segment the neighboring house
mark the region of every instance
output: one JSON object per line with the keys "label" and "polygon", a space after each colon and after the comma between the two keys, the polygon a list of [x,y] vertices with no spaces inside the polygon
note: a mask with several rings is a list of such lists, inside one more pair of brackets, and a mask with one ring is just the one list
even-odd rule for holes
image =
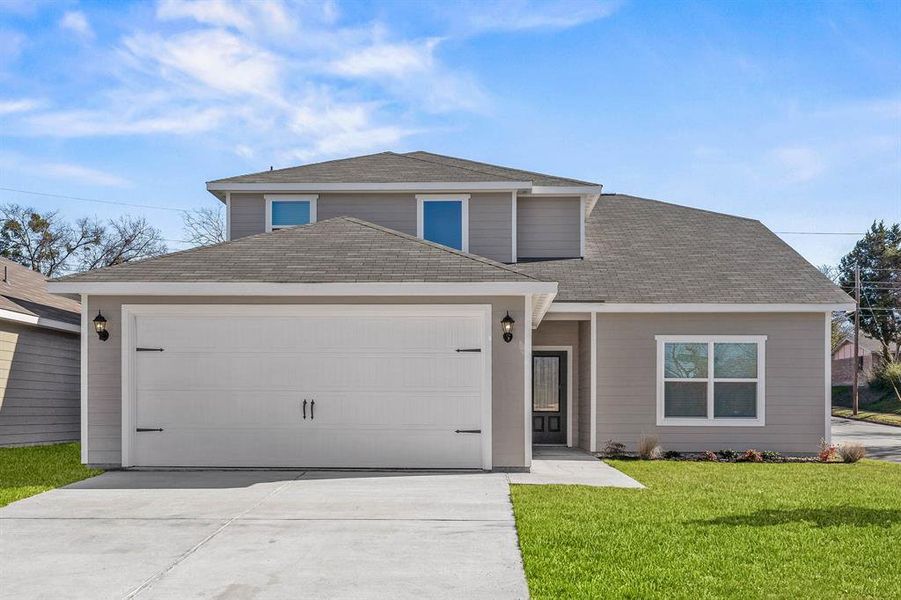
{"label": "neighboring house", "polygon": [[45,279],[42,275],[9,260],[0,257],[0,396],[0,447],[78,440],[80,435],[79,381],[80,355],[79,333],[80,311],[79,302],[47,292]]}
{"label": "neighboring house", "polygon": [[[882,355],[882,343],[862,333],[860,333],[858,343],[857,367],[859,371],[858,385],[863,386],[868,384],[874,373],[874,368],[879,365]],[[832,354],[832,385],[853,385],[854,344],[853,337],[843,340]]]}
{"label": "neighboring house", "polygon": [[422,152],[384,153],[210,181],[206,188],[226,205],[229,242],[58,279],[51,290],[81,294],[86,314],[102,313],[110,339],[102,341],[83,323],[87,343],[82,410],[88,416],[82,445],[84,463],[129,466],[267,466],[529,469],[533,443],[564,444],[599,452],[610,438],[633,447],[641,434],[656,434],[665,449],[751,448],[810,453],[829,435],[831,312],[853,307],[849,297],[758,221],[601,191],[601,185]]}

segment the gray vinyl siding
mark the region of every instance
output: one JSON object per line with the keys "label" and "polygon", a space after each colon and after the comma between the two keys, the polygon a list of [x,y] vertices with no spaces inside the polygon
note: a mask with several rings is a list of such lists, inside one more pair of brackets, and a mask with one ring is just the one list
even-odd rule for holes
{"label": "gray vinyl siding", "polygon": [[265,232],[265,200],[263,194],[243,194],[231,193],[230,198],[230,240]]}
{"label": "gray vinyl siding", "polygon": [[[108,318],[109,340],[101,343],[95,335],[88,338],[88,464],[105,465],[121,465],[121,304],[367,304],[377,303],[392,304],[490,304],[492,308],[491,323],[496,325],[508,310],[518,324],[529,321],[525,314],[523,297],[434,297],[427,300],[407,297],[370,298],[210,297],[113,297],[91,296],[88,300],[88,312],[100,310]],[[505,343],[499,335],[492,335],[492,443],[493,463],[496,468],[521,468],[525,465],[524,395],[525,357],[524,336],[521,329],[510,344]]]}
{"label": "gray vinyl siding", "polygon": [[582,425],[578,431],[578,447],[590,451],[590,434],[591,386],[591,326],[590,321],[578,321],[579,354],[578,352],[579,376],[578,383],[580,400],[579,409],[579,418]]}
{"label": "gray vinyl siding", "polygon": [[470,196],[469,207],[469,252],[500,262],[508,263],[512,262],[512,193],[475,193]]}
{"label": "gray vinyl siding", "polygon": [[517,202],[517,238],[518,258],[571,258],[580,256],[581,204],[579,197],[520,197]]}
{"label": "gray vinyl siding", "polygon": [[568,321],[544,320],[538,328],[533,333],[533,348],[541,346],[568,346],[572,348],[569,355],[572,371],[572,411],[565,417],[572,422],[573,436],[573,446],[580,446],[581,428],[582,423],[590,423],[587,418],[583,420],[581,413],[583,404],[587,406],[587,397],[583,395],[580,380],[582,373],[581,355],[582,351],[579,329],[579,321]]}
{"label": "gray vinyl siding", "polygon": [[[813,453],[826,433],[825,356],[827,340],[823,314],[598,314],[597,396],[598,402],[597,425],[599,450],[607,439],[623,442],[632,450],[643,433],[656,434],[663,448],[681,451],[718,450],[723,448],[768,450],[798,453]],[[766,335],[766,368],[765,427],[706,426],[702,427],[656,426],[656,335]]]}
{"label": "gray vinyl siding", "polygon": [[0,446],[24,445],[78,440],[80,433],[80,347],[78,335],[58,332],[5,322],[0,323]]}
{"label": "gray vinyl siding", "polygon": [[353,217],[414,236],[417,232],[417,226],[416,199],[414,194],[396,194],[390,193],[378,194],[346,193],[336,194],[320,194],[317,204],[317,219],[322,220],[342,216]]}

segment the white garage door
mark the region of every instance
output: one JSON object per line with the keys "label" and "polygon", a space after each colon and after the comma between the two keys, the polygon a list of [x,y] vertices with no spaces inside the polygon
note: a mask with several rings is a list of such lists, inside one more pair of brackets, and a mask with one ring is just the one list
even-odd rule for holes
{"label": "white garage door", "polygon": [[133,390],[130,398],[134,428],[129,463],[138,466],[478,468],[491,465],[481,430],[490,417],[485,359],[485,307],[348,307],[232,306],[158,307],[126,307],[132,360],[125,383]]}

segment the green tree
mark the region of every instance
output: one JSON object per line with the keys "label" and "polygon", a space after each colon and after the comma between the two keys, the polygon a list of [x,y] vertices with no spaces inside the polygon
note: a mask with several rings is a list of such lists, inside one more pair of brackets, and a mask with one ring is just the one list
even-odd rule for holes
{"label": "green tree", "polygon": [[148,224],[143,217],[124,216],[104,224],[98,220],[83,218],[71,223],[66,221],[56,212],[39,213],[32,208],[13,204],[0,205],[0,255],[30,268],[48,277],[52,277],[75,271],[88,270],[161,254],[167,251],[160,231]]}
{"label": "green tree", "polygon": [[898,362],[901,357],[901,225],[896,223],[886,226],[883,221],[874,221],[868,232],[839,263],[839,284],[852,295],[855,284],[855,268],[859,267],[861,280],[860,327],[866,334],[882,343],[884,359],[888,362]]}

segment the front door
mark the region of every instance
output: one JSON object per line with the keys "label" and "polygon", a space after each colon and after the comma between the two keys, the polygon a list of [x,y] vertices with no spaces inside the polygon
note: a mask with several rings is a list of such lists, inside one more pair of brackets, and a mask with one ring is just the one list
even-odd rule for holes
{"label": "front door", "polygon": [[532,392],[533,414],[532,418],[533,428],[533,444],[566,444],[566,393],[567,353],[560,351],[534,351],[532,360],[533,388]]}

